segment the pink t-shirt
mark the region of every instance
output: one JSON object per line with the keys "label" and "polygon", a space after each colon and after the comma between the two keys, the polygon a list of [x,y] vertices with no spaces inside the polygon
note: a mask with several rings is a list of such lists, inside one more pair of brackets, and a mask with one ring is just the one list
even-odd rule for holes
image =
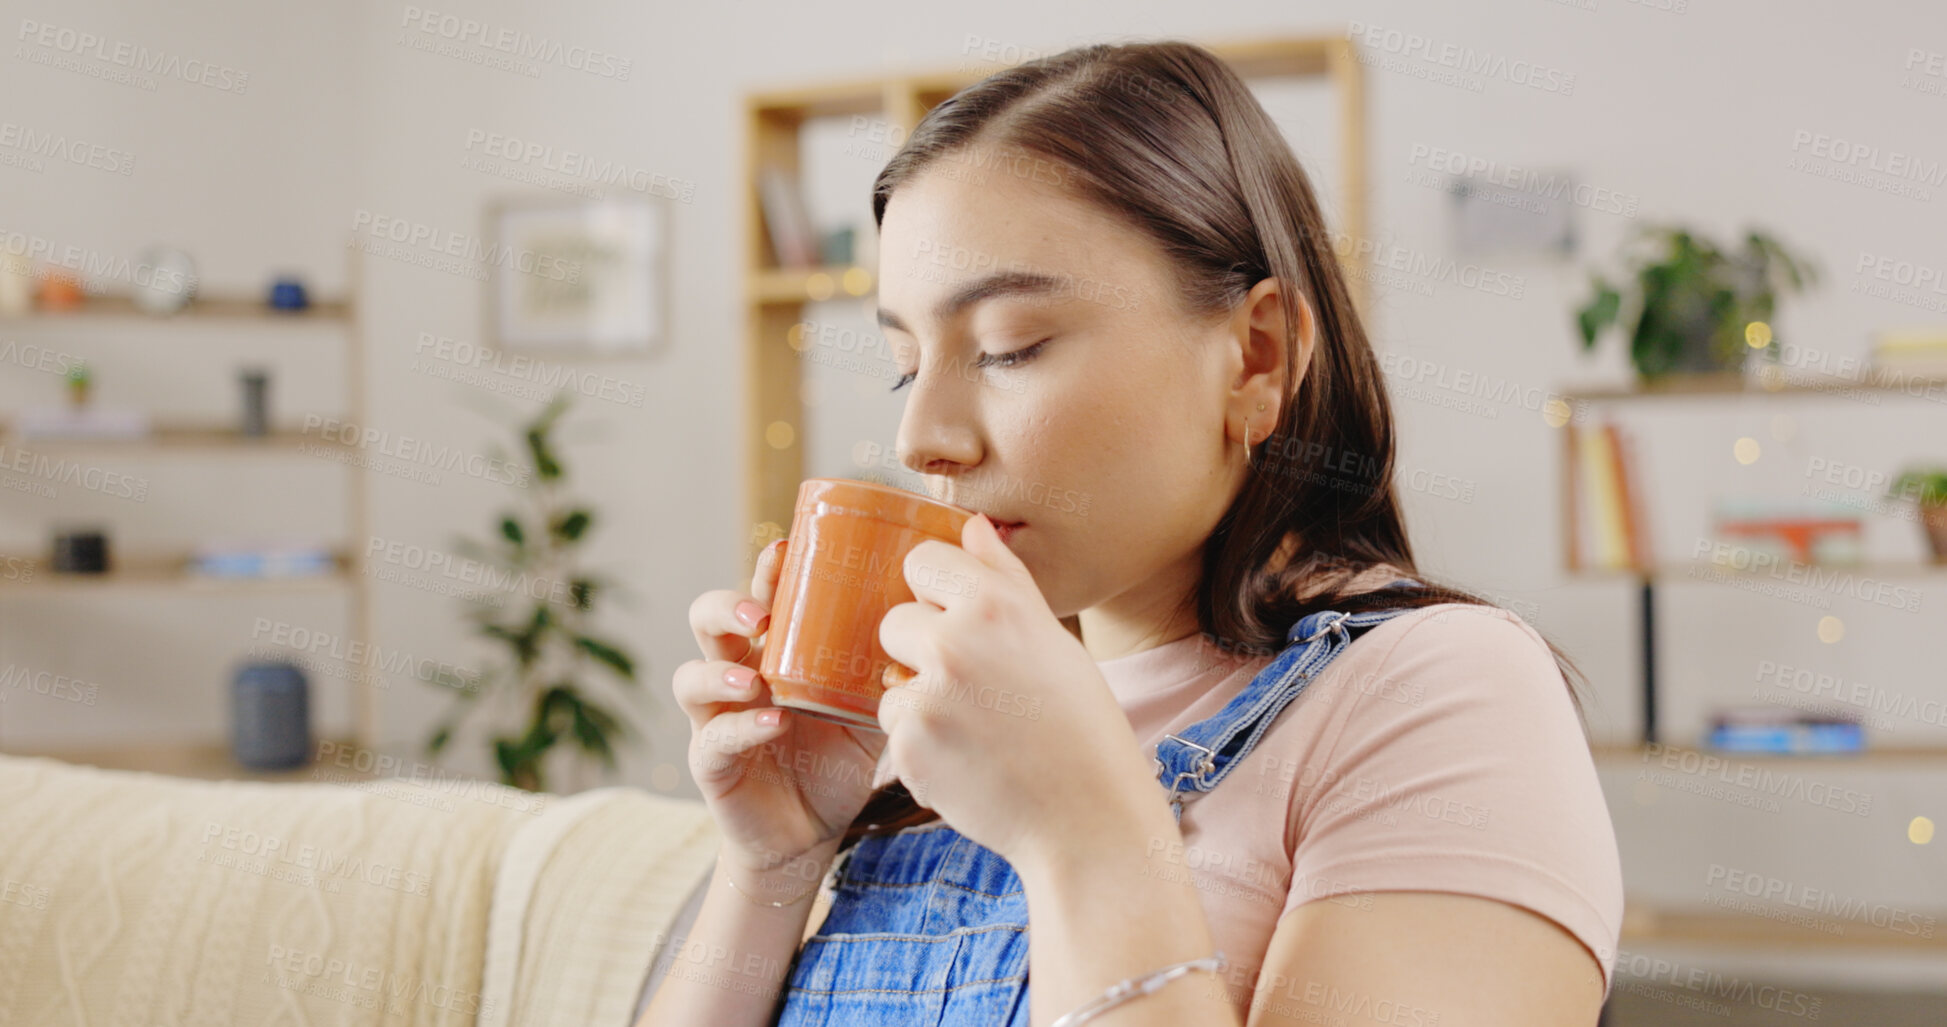
{"label": "pink t-shirt", "polygon": [[[1253,751],[1210,793],[1186,801],[1181,820],[1185,849],[1167,858],[1195,880],[1217,944],[1231,960],[1226,982],[1244,1015],[1273,933],[1282,914],[1312,900],[1358,905],[1362,891],[1438,891],[1486,897],[1533,911],[1565,927],[1599,958],[1607,993],[1622,918],[1623,890],[1615,835],[1591,756],[1562,676],[1542,638],[1516,615],[1495,607],[1443,603],[1400,615],[1357,638],[1279,714]],[[1147,754],[1161,738],[1213,715],[1244,689],[1270,658],[1221,650],[1199,634],[1097,663]]]}

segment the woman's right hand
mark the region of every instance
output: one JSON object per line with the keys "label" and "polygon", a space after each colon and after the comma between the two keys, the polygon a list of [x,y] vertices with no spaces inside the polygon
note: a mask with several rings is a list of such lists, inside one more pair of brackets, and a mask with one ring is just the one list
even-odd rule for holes
{"label": "woman's right hand", "polygon": [[758,672],[764,648],[757,638],[766,629],[788,541],[779,540],[760,555],[749,596],[728,589],[702,593],[690,606],[689,621],[705,658],[677,666],[673,679],[674,697],[693,723],[688,765],[722,835],[725,857],[738,861],[747,875],[762,875],[841,836],[865,805],[885,738],[881,732],[848,727],[773,705],[769,687]]}

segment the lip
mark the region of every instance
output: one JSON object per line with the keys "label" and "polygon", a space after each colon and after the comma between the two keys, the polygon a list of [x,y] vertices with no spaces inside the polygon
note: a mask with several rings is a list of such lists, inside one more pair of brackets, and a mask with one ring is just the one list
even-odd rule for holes
{"label": "lip", "polygon": [[976,514],[986,517],[996,528],[997,532],[1005,543],[1015,532],[1026,526],[1026,522],[1017,520],[1004,520],[992,513],[970,506],[958,503],[952,498],[946,498],[941,501],[954,505],[960,505],[964,508]]}

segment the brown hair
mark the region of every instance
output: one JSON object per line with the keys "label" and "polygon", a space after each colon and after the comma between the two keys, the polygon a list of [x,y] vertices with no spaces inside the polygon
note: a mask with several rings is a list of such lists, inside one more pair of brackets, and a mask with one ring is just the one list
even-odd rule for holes
{"label": "brown hair", "polygon": [[[1459,603],[1491,605],[1476,594],[1430,582],[1418,574],[1393,486],[1394,430],[1383,380],[1308,178],[1268,114],[1234,71],[1208,50],[1182,41],[1079,47],[1003,70],[957,93],[927,113],[875,180],[872,198],[876,224],[898,185],[943,160],[970,161],[1021,175],[1022,161],[990,157],[1004,150],[1030,153],[1037,178],[1052,163],[1055,180],[1153,238],[1174,264],[1183,306],[1197,316],[1226,314],[1265,278],[1278,278],[1287,325],[1298,326],[1300,296],[1309,303],[1318,328],[1309,367],[1300,369],[1296,332],[1286,335],[1286,367],[1305,373],[1270,435],[1251,452],[1253,471],[1205,544],[1194,611],[1206,639],[1226,649],[1275,655],[1291,626],[1308,613]],[[937,819],[895,781],[872,794],[841,844]],[[1420,587],[1347,592],[1353,577],[1383,564],[1415,579]],[[1583,715],[1575,666],[1550,643],[1578,714]]]}

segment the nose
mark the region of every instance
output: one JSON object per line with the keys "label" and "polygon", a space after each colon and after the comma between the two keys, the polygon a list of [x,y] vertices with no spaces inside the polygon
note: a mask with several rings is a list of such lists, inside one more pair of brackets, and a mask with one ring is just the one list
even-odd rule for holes
{"label": "nose", "polygon": [[936,368],[922,367],[911,384],[896,439],[896,447],[902,466],[921,475],[938,475],[950,473],[956,465],[965,467],[977,464],[982,454],[972,386],[951,374],[939,373]]}

